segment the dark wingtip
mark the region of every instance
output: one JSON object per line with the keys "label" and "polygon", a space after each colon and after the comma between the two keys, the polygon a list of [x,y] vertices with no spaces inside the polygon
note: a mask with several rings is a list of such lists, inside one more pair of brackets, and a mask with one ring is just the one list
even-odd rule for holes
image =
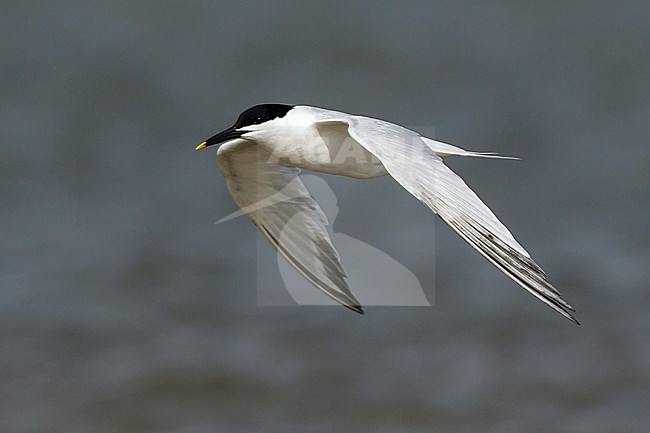
{"label": "dark wingtip", "polygon": [[343,305],[346,307],[359,314],[363,315],[364,313],[364,312],[363,308],[359,305]]}
{"label": "dark wingtip", "polygon": [[574,323],[579,326],[581,326],[581,324],[574,316],[570,314],[565,311],[564,313],[565,313],[568,315],[564,317],[566,317]]}

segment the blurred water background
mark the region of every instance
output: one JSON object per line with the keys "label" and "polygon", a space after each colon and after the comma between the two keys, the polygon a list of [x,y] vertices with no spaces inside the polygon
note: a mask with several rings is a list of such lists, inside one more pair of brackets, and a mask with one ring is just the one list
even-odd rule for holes
{"label": "blurred water background", "polygon": [[[647,2],[157,2],[5,1],[0,4],[0,431],[7,432],[647,432],[650,425],[650,79],[650,8]],[[241,110],[260,102],[303,103],[382,118],[419,130],[435,128],[436,138],[467,148],[519,156],[522,161],[454,160],[449,163],[474,188],[543,267],[577,312],[578,328],[534,299],[486,262],[389,177],[364,182],[326,176],[340,206],[335,228],[396,258],[424,282],[435,281],[435,307],[370,307],[362,317],[340,307],[257,307],[254,262],[258,248],[255,228],[245,217],[215,226],[214,222],[236,209],[210,151],[194,152],[194,145],[232,123]]]}

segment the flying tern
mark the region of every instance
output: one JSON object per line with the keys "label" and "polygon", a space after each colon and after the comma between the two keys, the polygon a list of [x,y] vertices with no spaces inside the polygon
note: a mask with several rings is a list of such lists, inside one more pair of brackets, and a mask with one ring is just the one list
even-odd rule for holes
{"label": "flying tern", "polygon": [[263,104],[252,107],[241,113],[233,126],[207,139],[197,146],[196,150],[219,144],[217,159],[231,195],[244,214],[248,216],[271,244],[291,265],[317,288],[346,307],[363,314],[362,306],[352,293],[345,280],[346,274],[326,230],[327,218],[298,177],[301,169],[362,179],[391,175],[401,186],[426,205],[486,259],[538,299],[573,322],[579,324],[570,312],[574,310],[547,279],[547,275],[492,212],[458,175],[444,164],[442,158],[448,156],[507,158],[492,153],[474,152],[425,137],[413,131],[387,121],[304,105]]}

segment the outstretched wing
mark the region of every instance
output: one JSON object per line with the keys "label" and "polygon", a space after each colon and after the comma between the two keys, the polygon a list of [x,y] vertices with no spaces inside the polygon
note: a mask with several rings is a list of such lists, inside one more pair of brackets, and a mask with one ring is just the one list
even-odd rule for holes
{"label": "outstretched wing", "polygon": [[352,294],[344,278],[346,275],[339,261],[339,256],[332,243],[326,230],[327,220],[326,216],[311,196],[298,176],[300,169],[275,160],[260,146],[240,140],[235,140],[220,147],[217,153],[218,164],[227,182],[228,188],[237,205],[252,219],[254,223],[278,252],[300,273],[319,289],[341,304],[359,313],[364,314],[359,302]]}
{"label": "outstretched wing", "polygon": [[353,116],[340,113],[322,112],[322,125],[338,122],[347,124],[350,136],[380,160],[386,169],[397,182],[436,213],[460,236],[495,266],[540,300],[573,322],[579,323],[568,311],[575,310],[561,298],[560,294],[548,280],[543,270],[533,261],[528,253],[514,238],[510,232],[460,177],[447,167],[420,135],[403,127],[379,120],[360,116]]}

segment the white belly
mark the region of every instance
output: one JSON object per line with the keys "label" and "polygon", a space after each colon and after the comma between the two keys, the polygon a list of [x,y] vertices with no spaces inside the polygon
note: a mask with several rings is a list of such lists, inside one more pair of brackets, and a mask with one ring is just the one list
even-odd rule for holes
{"label": "white belly", "polygon": [[274,136],[268,133],[263,137],[255,137],[256,141],[271,153],[272,157],[289,164],[308,170],[357,178],[371,178],[383,176],[388,174],[382,163],[349,135],[345,125],[335,125],[303,126],[295,126],[294,132],[288,134],[287,127],[283,128],[281,136]]}

